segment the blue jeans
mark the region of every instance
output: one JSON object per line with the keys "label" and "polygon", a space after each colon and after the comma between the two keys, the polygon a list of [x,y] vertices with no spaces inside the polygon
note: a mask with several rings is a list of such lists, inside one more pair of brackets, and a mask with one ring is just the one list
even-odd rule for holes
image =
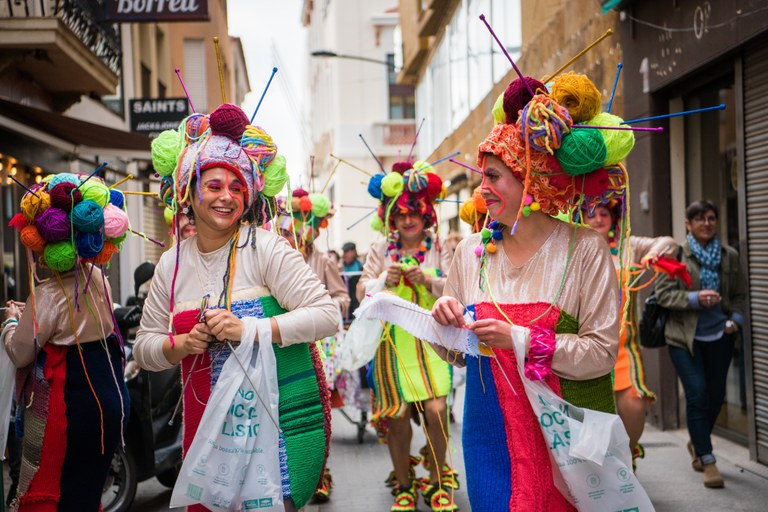
{"label": "blue jeans", "polygon": [[727,376],[733,353],[734,340],[732,335],[725,333],[721,339],[711,342],[693,341],[693,355],[686,349],[669,346],[669,353],[685,392],[686,402],[687,427],[695,452],[701,459],[702,465],[716,462],[712,452],[711,434],[725,397]]}

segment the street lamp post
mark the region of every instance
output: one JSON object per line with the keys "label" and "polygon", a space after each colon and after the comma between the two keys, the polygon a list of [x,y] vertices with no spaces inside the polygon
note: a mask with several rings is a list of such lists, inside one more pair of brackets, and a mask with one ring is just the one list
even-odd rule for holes
{"label": "street lamp post", "polygon": [[311,57],[334,58],[363,61],[366,62],[384,65],[393,70],[399,73],[400,69],[390,62],[362,56],[340,54],[336,52],[327,50],[316,50],[311,52]]}

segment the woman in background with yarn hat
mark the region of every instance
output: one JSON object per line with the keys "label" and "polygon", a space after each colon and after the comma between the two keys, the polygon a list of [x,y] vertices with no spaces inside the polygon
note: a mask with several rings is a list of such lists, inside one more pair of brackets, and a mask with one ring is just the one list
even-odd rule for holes
{"label": "woman in background with yarn hat", "polygon": [[122,444],[129,410],[129,398],[123,377],[124,352],[112,315],[111,289],[102,268],[120,248],[128,226],[121,192],[109,190],[100,178],[64,173],[46,177],[41,185],[34,185],[21,201],[21,212],[10,221],[28,250],[31,276],[46,268],[52,276],[33,286],[26,303],[7,302],[0,340],[17,369],[17,429],[23,429],[22,468],[16,497],[10,510],[69,510],[96,511],[100,509],[102,491],[115,450]]}
{"label": "woman in background with yarn hat", "polygon": [[[314,242],[322,230],[327,228],[329,220],[335,212],[330,201],[325,195],[317,193],[309,193],[302,189],[292,190],[290,203],[283,197],[278,198],[278,214],[276,222],[281,235],[295,248],[299,251],[325,287],[336,304],[340,313],[338,329],[344,328],[341,319],[345,316],[350,303],[350,298],[345,284],[341,277],[338,265],[325,253],[315,249]],[[337,373],[335,366],[336,335],[319,340],[317,344],[323,363],[326,382],[331,392],[331,403],[334,408],[342,406],[343,402],[336,388],[336,379],[343,379],[346,372]],[[313,496],[315,503],[325,503],[329,501],[333,483],[330,469],[326,466]]]}
{"label": "woman in background with yarn hat", "polygon": [[[646,386],[644,368],[638,336],[637,302],[637,293],[631,290],[623,298],[628,297],[627,316],[621,329],[619,349],[616,364],[614,368],[614,394],[618,413],[621,418],[629,437],[634,466],[637,458],[644,457],[644,449],[639,443],[644,429],[646,412],[655,399],[655,394]],[[678,246],[672,237],[665,236],[653,238],[636,236],[630,236],[623,246],[624,252],[630,251],[632,258],[629,275],[640,273],[634,269],[650,267],[661,256],[676,257]],[[582,210],[584,223],[599,233],[609,243],[617,273],[621,270],[618,242],[618,223],[621,216],[621,201],[613,200],[605,204],[596,206],[591,212],[586,209]]]}
{"label": "woman in background with yarn hat", "polygon": [[[534,93],[521,101],[520,94],[527,89],[518,78],[508,88],[494,112],[497,123],[478,149],[478,167],[484,171],[481,191],[493,223],[459,243],[443,296],[433,307],[433,316],[441,325],[466,326],[465,313],[476,319],[468,326],[494,353],[496,363],[490,357],[450,357],[455,363],[466,364],[467,376],[463,432],[464,457],[470,503],[475,510],[575,510],[556,486],[549,451],[537,417],[525,396],[513,349],[510,323],[531,329],[525,371],[526,378],[540,380],[573,405],[614,413],[611,374],[619,344],[619,292],[608,246],[596,232],[557,220],[551,216],[571,210],[597,197],[623,193],[626,181],[623,168],[604,170],[606,149],[596,141],[570,143],[566,155],[558,155],[567,139],[590,129],[572,130],[571,109],[554,101],[540,82],[525,77]],[[573,108],[574,115],[599,109],[599,92],[596,106]],[[604,182],[594,172],[611,177]]]}
{"label": "woman in background with yarn hat", "polygon": [[[134,349],[135,358],[144,369],[159,371],[180,363],[185,384],[183,445],[186,452],[191,444],[216,381],[230,352],[224,341],[240,342],[245,322],[257,322],[268,317],[276,357],[278,381],[290,381],[293,386],[280,386],[280,461],[283,498],[286,510],[299,509],[311,498],[324,465],[329,437],[327,391],[314,341],[335,334],[339,315],[325,288],[299,254],[282,237],[258,227],[275,214],[275,197],[287,180],[284,161],[271,138],[260,128],[248,124],[248,118],[237,106],[224,104],[207,116],[196,114],[185,120],[178,130],[165,131],[153,143],[153,162],[158,173],[171,178],[172,203],[176,208],[187,207],[199,234],[181,242],[161,256],[145,305]],[[203,510],[202,505],[193,505],[188,510]]]}
{"label": "woman in background with yarn hat", "polygon": [[[451,389],[451,369],[430,347],[399,327],[387,323],[369,372],[374,388],[374,421],[382,421],[386,430],[386,440],[394,467],[393,492],[395,499],[391,511],[416,511],[417,491],[421,492],[427,504],[434,510],[457,511],[452,492],[459,487],[455,472],[444,462],[449,428],[446,410],[446,397]],[[378,174],[371,178],[368,190],[381,203],[372,224],[375,230],[386,233],[386,238],[372,244],[357,289],[357,296],[361,301],[370,287],[383,281],[386,287],[399,296],[428,309],[442,293],[448,261],[435,235],[430,229],[438,223],[434,205],[442,193],[442,181],[427,163],[397,162],[389,174]],[[416,481],[413,467],[421,459],[409,456],[412,433],[410,419],[413,405],[424,409],[428,446],[422,450],[430,476]]]}

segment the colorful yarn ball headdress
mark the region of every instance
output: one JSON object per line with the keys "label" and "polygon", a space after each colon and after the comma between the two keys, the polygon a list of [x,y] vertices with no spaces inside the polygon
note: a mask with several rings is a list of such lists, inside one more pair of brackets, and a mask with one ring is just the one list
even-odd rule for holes
{"label": "colorful yarn ball headdress", "polygon": [[485,227],[488,220],[487,207],[479,186],[475,188],[471,197],[463,202],[459,210],[459,215],[460,219],[471,227],[473,233],[478,233]]}
{"label": "colorful yarn ball headdress", "polygon": [[328,223],[335,213],[335,208],[326,195],[319,193],[310,193],[300,188],[292,191],[291,200],[281,197],[277,199],[277,208],[279,215],[279,228],[294,234],[298,248],[304,248],[311,245],[320,234],[320,230],[328,227]]}
{"label": "colorful yarn ball headdress", "polygon": [[46,176],[41,183],[33,185],[22,198],[20,205],[21,212],[16,214],[9,223],[19,234],[21,242],[30,252],[35,261],[57,273],[67,272],[74,269],[77,263],[92,263],[96,265],[108,265],[112,256],[120,251],[130,226],[123,194],[108,187],[101,178],[67,173]]}

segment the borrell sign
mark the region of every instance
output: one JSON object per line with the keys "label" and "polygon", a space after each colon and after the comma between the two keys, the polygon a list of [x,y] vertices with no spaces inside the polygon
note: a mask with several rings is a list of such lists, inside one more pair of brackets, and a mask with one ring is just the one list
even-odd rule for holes
{"label": "borrell sign", "polygon": [[187,99],[183,98],[159,98],[157,99],[139,99],[129,100],[129,107],[131,131],[147,134],[151,137],[155,137],[162,131],[168,129],[177,129],[180,122],[189,114]]}
{"label": "borrell sign", "polygon": [[107,20],[117,22],[198,21],[209,21],[207,0],[105,0],[104,3]]}

